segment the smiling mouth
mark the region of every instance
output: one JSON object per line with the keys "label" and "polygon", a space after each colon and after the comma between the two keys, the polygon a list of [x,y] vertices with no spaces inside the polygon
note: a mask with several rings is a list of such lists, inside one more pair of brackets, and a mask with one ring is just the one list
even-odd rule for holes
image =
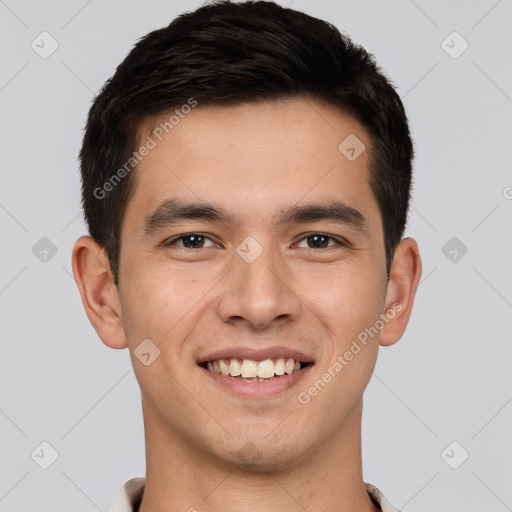
{"label": "smiling mouth", "polygon": [[199,365],[210,371],[227,377],[231,377],[237,380],[251,382],[268,381],[276,379],[280,377],[293,374],[298,372],[311,364],[295,360],[291,358],[287,358],[267,359],[259,361],[248,359],[219,359],[205,362]]}

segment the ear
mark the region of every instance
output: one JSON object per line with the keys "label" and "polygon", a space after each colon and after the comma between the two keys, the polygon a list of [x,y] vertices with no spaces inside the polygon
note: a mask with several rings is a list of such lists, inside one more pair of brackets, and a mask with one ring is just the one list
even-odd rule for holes
{"label": "ear", "polygon": [[81,295],[82,300],[87,316],[101,339],[107,346],[118,349],[128,347],[122,323],[120,302],[119,295],[105,250],[95,242],[91,236],[83,236],[75,242],[72,253],[72,264],[73,274]]}
{"label": "ear", "polygon": [[380,334],[380,345],[387,346],[394,344],[401,338],[409,321],[416,291],[421,276],[422,268],[421,260],[417,243],[413,238],[403,238],[396,248],[390,271],[385,301],[385,315],[388,319]]}

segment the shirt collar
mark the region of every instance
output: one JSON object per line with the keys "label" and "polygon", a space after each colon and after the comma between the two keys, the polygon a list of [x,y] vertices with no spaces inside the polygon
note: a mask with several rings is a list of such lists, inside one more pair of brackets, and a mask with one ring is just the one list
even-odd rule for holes
{"label": "shirt collar", "polygon": [[[116,499],[116,500],[111,512],[137,512],[143,497],[146,480],[143,476],[131,479],[123,486]],[[374,500],[381,508],[383,512],[401,512],[391,504],[377,487],[369,483],[365,483],[367,491]]]}

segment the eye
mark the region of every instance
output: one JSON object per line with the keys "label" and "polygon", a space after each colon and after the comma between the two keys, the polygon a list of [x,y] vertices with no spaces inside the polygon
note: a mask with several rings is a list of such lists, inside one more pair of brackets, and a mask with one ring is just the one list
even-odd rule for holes
{"label": "eye", "polygon": [[[348,244],[343,241],[323,233],[312,233],[302,238],[299,243],[305,240],[308,245],[307,249],[308,248],[319,249],[337,246],[345,246]],[[328,245],[329,240],[334,241],[334,244]],[[308,246],[311,242],[312,247]],[[296,245],[299,247],[301,245]]]}
{"label": "eye", "polygon": [[[188,233],[173,238],[164,242],[163,246],[170,246],[175,245],[183,247],[190,249],[197,249],[214,246],[218,245],[206,236],[200,233]],[[212,241],[212,245],[206,247],[204,244],[206,240]],[[181,240],[184,243],[176,243]]]}

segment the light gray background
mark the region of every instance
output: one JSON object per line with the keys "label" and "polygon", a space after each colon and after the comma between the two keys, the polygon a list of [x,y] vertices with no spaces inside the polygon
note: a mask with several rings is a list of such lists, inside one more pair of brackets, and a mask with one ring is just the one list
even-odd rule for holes
{"label": "light gray background", "polygon": [[[366,392],[363,425],[364,479],[380,487],[393,504],[408,512],[499,512],[512,509],[512,381],[511,372],[512,254],[511,231],[512,209],[511,135],[512,91],[512,0],[452,1],[399,0],[387,1],[284,0],[280,3],[328,20],[372,52],[396,84],[406,106],[416,144],[415,187],[407,234],[418,239],[425,268],[408,331],[396,346],[381,349],[375,373]],[[87,320],[71,273],[70,254],[74,240],[87,231],[81,217],[77,157],[86,115],[94,95],[140,36],[169,23],[177,14],[201,5],[196,1],[46,1],[0,0],[0,122],[1,162],[0,215],[1,231],[0,304],[2,316],[0,371],[0,511],[108,511],[123,482],[145,473],[140,395],[127,352],[105,348]],[[43,30],[49,32],[60,46],[48,59],[41,58],[30,46]],[[50,238],[58,252],[43,263],[31,250],[42,237]],[[32,451],[50,457],[48,448],[37,448],[44,440],[54,447],[59,458],[44,470],[31,457]],[[468,248],[467,255],[454,248],[442,249],[455,236]],[[470,46],[458,59],[448,55],[460,52],[464,43],[458,36],[446,37],[456,30]],[[457,470],[449,467],[458,463],[466,450],[470,456]],[[444,451],[454,440],[459,444]]]}

